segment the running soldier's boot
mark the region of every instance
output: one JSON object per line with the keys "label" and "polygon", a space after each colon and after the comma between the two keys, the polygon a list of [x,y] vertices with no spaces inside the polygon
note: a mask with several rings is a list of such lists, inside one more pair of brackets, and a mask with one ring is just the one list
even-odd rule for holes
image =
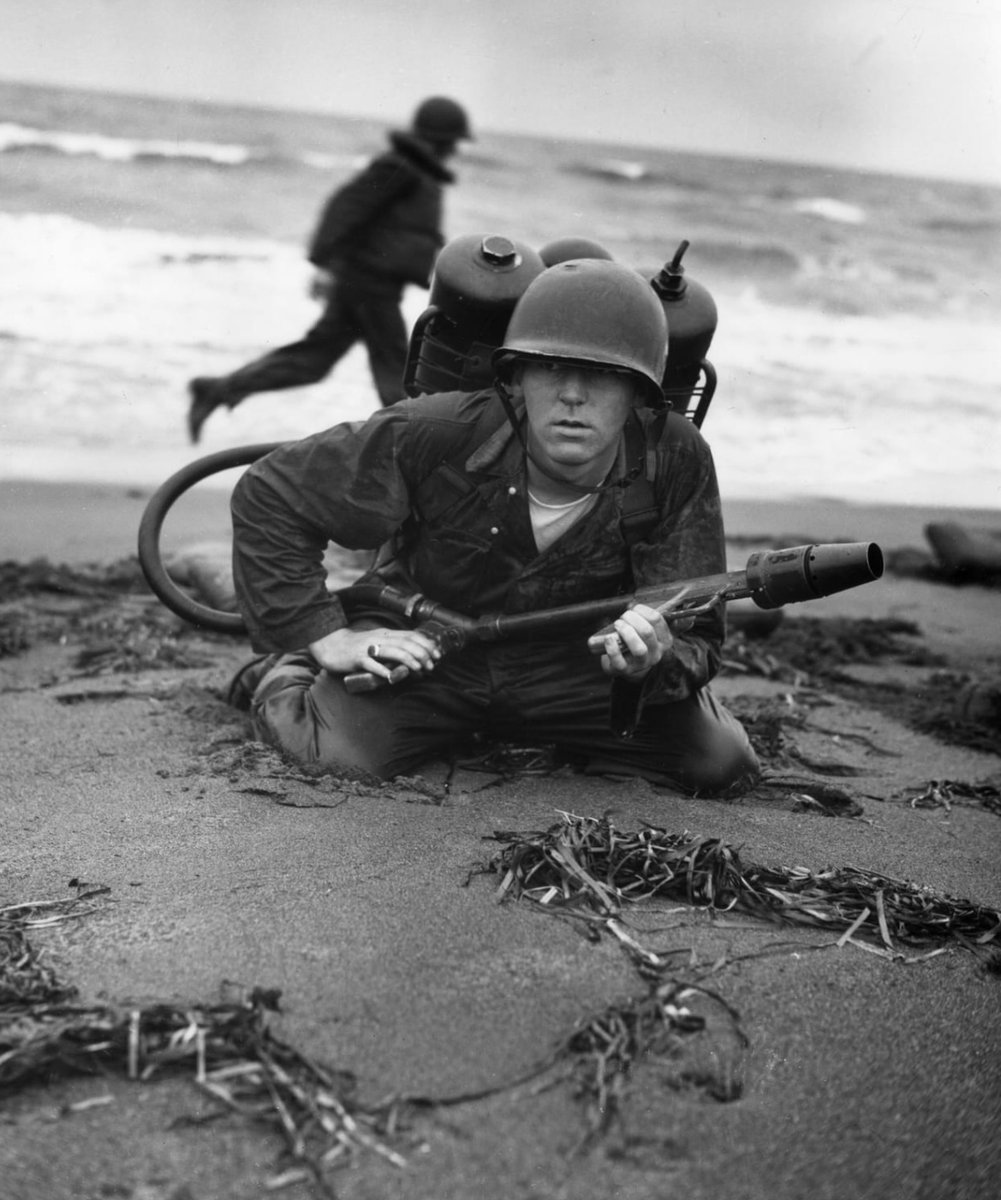
{"label": "running soldier's boot", "polygon": [[202,428],[206,420],[216,408],[222,406],[225,402],[220,395],[217,382],[209,377],[198,377],[190,381],[188,389],[192,399],[187,416],[188,431],[192,444],[198,444]]}

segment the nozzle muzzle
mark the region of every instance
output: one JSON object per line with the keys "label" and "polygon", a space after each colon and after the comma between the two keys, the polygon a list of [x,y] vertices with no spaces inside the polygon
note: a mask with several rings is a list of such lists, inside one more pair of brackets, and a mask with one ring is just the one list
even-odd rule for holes
{"label": "nozzle muzzle", "polygon": [[808,545],[771,551],[759,551],[749,557],[746,570],[747,579],[754,602],[763,609],[777,608],[785,604],[827,596],[881,578],[883,571],[883,556],[879,545],[871,542]]}

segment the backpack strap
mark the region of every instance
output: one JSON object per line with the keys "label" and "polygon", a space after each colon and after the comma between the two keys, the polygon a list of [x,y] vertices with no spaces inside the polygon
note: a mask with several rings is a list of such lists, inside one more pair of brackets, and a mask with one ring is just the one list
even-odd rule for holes
{"label": "backpack strap", "polygon": [[637,419],[629,421],[626,427],[627,455],[632,462],[642,457],[645,467],[624,491],[620,526],[625,543],[631,548],[648,537],[658,521],[660,514],[655,488],[657,473],[657,448],[666,418],[666,411],[657,413],[648,425]]}

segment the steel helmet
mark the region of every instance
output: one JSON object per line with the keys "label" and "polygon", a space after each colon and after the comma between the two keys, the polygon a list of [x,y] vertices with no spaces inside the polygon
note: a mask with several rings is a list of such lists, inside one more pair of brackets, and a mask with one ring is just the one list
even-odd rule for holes
{"label": "steel helmet", "polygon": [[514,308],[502,346],[492,356],[497,379],[507,383],[517,361],[555,359],[627,371],[637,377],[643,388],[646,404],[652,407],[664,406],[661,384],[667,354],[668,328],[663,306],[648,283],[633,269],[610,260],[580,259],[554,264],[531,281]]}
{"label": "steel helmet", "polygon": [[473,136],[470,129],[466,112],[457,102],[445,96],[434,96],[424,100],[415,111],[412,123],[412,129],[414,133],[431,141],[457,141],[461,139],[472,140]]}
{"label": "steel helmet", "polygon": [[608,250],[597,242],[585,237],[567,236],[549,242],[539,250],[539,254],[546,266],[550,266],[573,259],[584,258],[610,260],[614,257]]}

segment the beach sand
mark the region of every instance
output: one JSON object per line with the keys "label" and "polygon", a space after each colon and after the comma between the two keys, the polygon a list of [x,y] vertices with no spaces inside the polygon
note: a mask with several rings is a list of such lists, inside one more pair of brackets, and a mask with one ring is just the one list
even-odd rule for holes
{"label": "beach sand", "polygon": [[[339,1197],[420,1200],[658,1200],[669,1195],[698,1200],[994,1200],[1001,1175],[1001,973],[990,969],[990,941],[973,950],[951,939],[917,947],[893,938],[896,958],[837,943],[840,933],[688,907],[636,905],[623,918],[642,945],[671,957],[668,978],[708,987],[738,1014],[743,1043],[718,1023],[675,1040],[673,1057],[636,1064],[625,1084],[622,1125],[582,1152],[588,1114],[571,1080],[551,1071],[532,1083],[514,1083],[568,1038],[577,1023],[646,989],[620,944],[523,902],[498,903],[496,876],[467,876],[496,852],[495,830],[546,830],[563,811],[723,839],[749,864],[856,867],[1001,909],[1001,812],[954,789],[952,803],[911,803],[932,781],[1001,786],[996,723],[978,747],[915,728],[915,704],[956,693],[957,683],[1001,684],[1001,590],[888,574],[882,580],[787,612],[780,630],[804,618],[913,621],[909,652],[845,664],[854,688],[750,671],[724,674],[713,689],[741,714],[769,699],[803,718],[783,728],[789,743],[862,805],[861,817],[829,816],[781,791],[731,801],[691,799],[635,781],[459,772],[447,793],[437,764],[419,785],[333,791],[270,770],[268,759],[240,754],[249,726],[221,697],[231,673],[249,654],[242,638],[184,633],[187,663],[130,673],[95,670],[99,650],[113,663],[117,625],[102,632],[93,617],[148,603],[33,591],[14,600],[36,634],[0,662],[0,766],[3,830],[0,906],[75,896],[70,880],[110,888],[92,914],[26,933],[82,1005],[214,1004],[222,986],[281,988],[281,1013],[270,1018],[276,1034],[313,1058],[354,1073],[363,1105],[400,1092],[439,1099],[496,1088],[488,1097],[418,1110],[393,1144],[408,1160],[402,1168],[363,1148],[329,1177]],[[8,1200],[224,1200],[317,1194],[303,1181],[272,1194],[266,1185],[289,1164],[276,1128],[219,1109],[185,1071],[139,1083],[117,1073],[45,1078],[9,1090],[0,1113],[0,1189]],[[122,487],[1,481],[0,563],[108,564],[135,553],[137,526],[150,492]],[[735,500],[725,510],[734,566],[756,546],[847,539],[926,549],[924,524],[945,518],[987,530],[1001,529],[1001,514]],[[226,538],[226,494],[199,491],[178,505],[165,528],[165,547]],[[712,1079],[738,1083],[722,1101]]]}

